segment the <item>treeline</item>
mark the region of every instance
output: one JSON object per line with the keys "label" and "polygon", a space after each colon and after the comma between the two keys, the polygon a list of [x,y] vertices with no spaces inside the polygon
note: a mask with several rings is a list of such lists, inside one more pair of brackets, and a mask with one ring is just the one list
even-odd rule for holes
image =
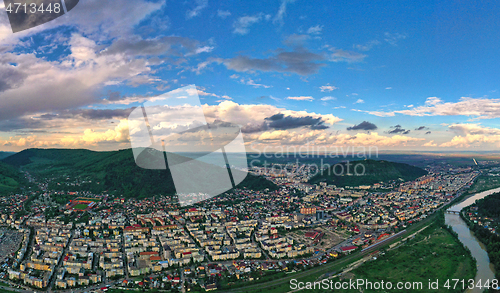
{"label": "treeline", "polygon": [[[461,214],[461,218],[465,221],[478,240],[486,246],[486,248],[490,262],[494,265],[496,278],[500,278],[500,236],[497,234],[492,232],[486,228],[471,221],[466,217]],[[498,221],[500,213],[500,193],[495,193],[477,201],[473,206],[478,207],[478,214],[481,216],[493,218],[493,221]],[[467,207],[464,212],[470,212],[470,207]]]}
{"label": "treeline", "polygon": [[500,218],[500,193],[494,193],[482,199],[477,201],[475,204],[480,212],[481,216],[483,216],[498,219]]}
{"label": "treeline", "polygon": [[482,243],[486,246],[490,262],[494,265],[495,269],[495,274],[498,279],[500,276],[499,271],[500,273],[500,236],[477,224],[472,224],[471,230],[478,239]]}
{"label": "treeline", "polygon": [[[89,191],[95,193],[105,192],[125,197],[142,199],[151,197],[155,195],[163,195],[170,196],[175,194],[176,190],[169,168],[153,170],[140,168],[136,163],[131,149],[107,152],[97,152],[86,150],[58,149],[29,149],[6,158],[3,162],[11,165],[10,167],[21,167],[40,178],[52,178],[49,189],[59,191]],[[262,177],[249,175],[236,187],[256,190],[277,190],[276,185]],[[191,172],[205,172],[208,179],[218,180],[217,175],[210,171],[213,165],[201,166],[196,165],[197,169]],[[158,162],[158,156],[149,156],[149,152],[142,152],[140,160],[151,166]],[[81,180],[73,181],[67,177],[85,179],[88,183],[84,183],[79,186],[71,184]],[[187,181],[192,180],[190,171],[179,177]],[[177,156],[174,161],[188,161],[187,157]],[[193,182],[189,184],[200,185],[204,182]],[[161,162],[165,168],[165,160],[161,157]]]}
{"label": "treeline", "polygon": [[380,160],[360,160],[358,161],[344,162],[330,166],[330,167],[320,171],[317,175],[310,179],[309,183],[316,184],[320,182],[324,182],[338,186],[349,186],[370,185],[381,182],[388,182],[401,179],[405,181],[413,180],[428,173],[427,171],[420,168],[402,163],[398,163]]}
{"label": "treeline", "polygon": [[[462,219],[464,219],[468,225],[470,229],[474,234],[479,241],[485,245],[490,262],[494,266],[495,270],[495,278],[498,279],[500,278],[500,238],[497,234],[492,233],[487,229],[481,226],[469,221],[464,217],[462,215]],[[499,292],[491,288],[487,292]]]}

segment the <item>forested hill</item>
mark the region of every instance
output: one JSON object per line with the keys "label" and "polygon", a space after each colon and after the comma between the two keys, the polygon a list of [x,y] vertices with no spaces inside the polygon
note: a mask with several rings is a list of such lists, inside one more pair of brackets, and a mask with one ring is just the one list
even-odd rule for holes
{"label": "forested hill", "polygon": [[[315,184],[323,182],[340,187],[349,186],[371,185],[376,183],[387,182],[400,179],[404,181],[413,180],[428,173],[427,171],[417,167],[402,163],[398,163],[381,160],[364,160],[360,161],[349,161],[349,174],[347,171],[348,169],[347,162],[334,165],[324,170],[309,180],[310,184]],[[357,173],[362,174],[358,176],[354,174]],[[356,167],[360,163],[363,167],[360,166]]]}
{"label": "forested hill", "polygon": [[[165,170],[150,170],[141,168],[136,165],[131,149],[115,151],[99,152],[81,149],[28,149],[3,159],[3,162],[16,167],[21,167],[39,178],[46,178],[50,180],[49,187],[58,190],[72,191],[87,190],[98,193],[105,191],[122,195],[128,197],[144,198],[156,195],[175,195],[175,189],[169,169]],[[256,190],[262,190],[268,188],[272,190],[278,189],[276,185],[262,177],[249,175],[236,187],[241,188],[250,188]]]}
{"label": "forested hill", "polygon": [[0,195],[7,195],[11,193],[19,192],[21,187],[27,184],[27,181],[18,169],[12,166],[2,162],[0,162]]}

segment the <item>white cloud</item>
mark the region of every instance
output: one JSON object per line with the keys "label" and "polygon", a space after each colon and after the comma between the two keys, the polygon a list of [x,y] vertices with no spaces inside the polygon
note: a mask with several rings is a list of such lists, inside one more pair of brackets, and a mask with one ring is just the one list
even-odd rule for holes
{"label": "white cloud", "polygon": [[264,122],[266,120],[264,119],[280,113],[287,116],[298,117],[302,117],[309,116],[313,118],[320,118],[327,124],[332,125],[341,121],[341,119],[331,114],[323,115],[305,111],[298,111],[288,110],[270,105],[241,105],[232,101],[225,101],[217,105],[203,105],[203,109],[206,117],[211,120],[215,120],[217,119],[234,123],[241,125],[260,123]]}
{"label": "white cloud", "polygon": [[345,145],[367,146],[388,147],[395,147],[416,146],[425,139],[408,137],[403,135],[385,136],[380,135],[376,132],[366,133],[358,133],[353,135],[341,133],[337,134],[330,133],[323,131],[303,129],[295,132],[278,130],[265,132],[259,135],[255,135],[251,136],[251,141],[252,149],[266,148],[274,146],[278,149],[288,146],[329,147],[333,147]]}
{"label": "white cloud", "polygon": [[205,46],[203,47],[198,48],[195,50],[195,54],[206,53],[208,53],[212,51],[215,47],[211,46]]}
{"label": "white cloud", "polygon": [[209,93],[204,91],[204,89],[198,89],[197,91],[199,96],[206,96],[219,97],[219,96],[213,93]]}
{"label": "white cloud", "polygon": [[330,92],[334,90],[338,89],[338,87],[327,85],[323,86],[320,87],[321,92]]}
{"label": "white cloud", "polygon": [[197,16],[201,14],[202,10],[208,7],[208,0],[196,0],[196,5],[192,10],[188,10],[186,14],[186,18],[189,19]]}
{"label": "white cloud", "polygon": [[250,26],[254,25],[262,20],[262,13],[259,14],[251,16],[244,16],[237,19],[233,24],[233,29],[234,27],[233,33],[243,35],[248,34]]}
{"label": "white cloud", "polygon": [[322,98],[321,97],[321,101],[326,101],[337,100],[337,98],[330,96],[326,96]]}
{"label": "white cloud", "polygon": [[281,26],[284,24],[284,16],[286,15],[287,5],[291,3],[295,2],[295,0],[281,0],[281,4],[277,13],[274,19],[273,18],[273,23],[278,24]]}
{"label": "white cloud", "polygon": [[404,34],[396,33],[392,33],[386,32],[384,35],[384,40],[388,43],[392,45],[397,45],[397,43],[399,40],[406,39],[407,36]]}
{"label": "white cloud", "polygon": [[411,109],[403,110],[398,110],[389,112],[377,111],[366,111],[366,113],[383,117],[395,116],[395,114],[400,114],[412,116],[474,116],[474,119],[491,119],[500,117],[500,99],[477,98],[463,97],[457,102],[445,102],[436,97],[428,97],[424,106],[418,106]]}
{"label": "white cloud", "polygon": [[308,34],[321,34],[323,27],[324,26],[317,25],[316,26],[310,27],[307,31]]}
{"label": "white cloud", "polygon": [[357,44],[359,45],[354,45],[354,49],[355,48],[361,51],[368,51],[372,49],[375,46],[380,44],[380,41],[376,40],[373,40],[363,45]]}
{"label": "white cloud", "polygon": [[286,99],[290,100],[305,101],[313,101],[314,99],[313,97],[309,96],[298,96],[296,97],[287,97]]}
{"label": "white cloud", "polygon": [[96,144],[100,142],[108,141],[119,142],[125,142],[129,141],[128,132],[128,121],[125,119],[119,121],[119,123],[114,129],[110,129],[104,132],[96,132],[91,129],[86,129],[83,134],[79,139],[85,143],[83,144]]}
{"label": "white cloud", "polygon": [[452,131],[459,135],[454,136],[451,141],[443,143],[438,146],[442,147],[459,147],[464,148],[485,146],[486,145],[498,147],[500,146],[500,129],[482,126],[479,124],[469,123],[471,124],[454,124],[448,125],[448,129]]}
{"label": "white cloud", "polygon": [[245,78],[241,78],[239,81],[240,83],[252,86],[255,88],[261,88],[259,87],[266,88],[270,88],[273,87],[268,85],[256,83],[255,81],[250,78],[246,79]]}
{"label": "white cloud", "polygon": [[37,58],[32,54],[24,54],[4,53],[0,55],[0,64],[17,64],[9,74],[13,76],[18,75],[19,84],[9,84],[0,93],[2,104],[0,111],[1,120],[11,119],[29,113],[46,112],[69,109],[99,102],[99,96],[97,92],[105,83],[112,81],[119,83],[125,81],[131,83],[148,83],[156,80],[149,75],[151,70],[146,59],[130,59],[122,55],[97,55],[95,42],[76,33],[71,38],[69,42],[71,55],[59,61],[48,61],[41,58]]}
{"label": "white cloud", "polygon": [[353,103],[355,104],[359,104],[364,103],[364,100],[363,99],[359,99],[355,102]]}
{"label": "white cloud", "polygon": [[422,146],[429,147],[436,147],[437,145],[438,144],[434,143],[434,140],[430,140],[430,141],[422,145]]}
{"label": "white cloud", "polygon": [[230,11],[220,10],[220,8],[217,12],[217,16],[223,19],[224,19],[231,15],[231,12]]}
{"label": "white cloud", "polygon": [[393,89],[391,88],[393,87],[387,87],[384,89],[389,90]]}
{"label": "white cloud", "polygon": [[258,140],[282,140],[290,137],[291,133],[289,131],[285,130],[274,130],[276,131],[269,132],[265,132],[261,134],[258,138]]}
{"label": "white cloud", "polygon": [[160,9],[165,5],[166,1],[162,0],[157,2],[146,1],[142,0],[115,0],[113,1],[88,0],[84,1],[80,1],[76,9],[71,11],[71,17],[60,17],[54,20],[39,26],[13,34],[11,29],[9,21],[6,13],[0,14],[0,41],[5,48],[10,46],[19,45],[21,39],[26,39],[41,32],[50,30],[60,26],[72,27],[77,31],[89,38],[98,40],[102,40],[109,37],[113,38],[133,35],[132,29],[145,17]]}

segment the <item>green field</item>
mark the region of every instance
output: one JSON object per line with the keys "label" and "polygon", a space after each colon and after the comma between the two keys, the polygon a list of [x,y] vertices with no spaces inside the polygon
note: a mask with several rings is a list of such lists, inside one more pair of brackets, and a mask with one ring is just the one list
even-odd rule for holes
{"label": "green field", "polygon": [[12,178],[1,175],[0,176],[0,193],[15,191],[18,188],[19,184],[17,181]]}
{"label": "green field", "polygon": [[[428,290],[429,279],[434,281],[438,279],[442,282],[448,279],[473,279],[475,275],[475,262],[455,237],[451,235],[448,231],[440,227],[430,227],[419,234],[407,244],[393,250],[389,250],[386,254],[380,257],[376,260],[368,261],[348,275],[351,279],[367,279],[374,282],[380,280],[389,281],[395,284],[398,282],[421,282],[423,285],[423,289],[417,292],[461,292],[464,290],[449,290],[445,288],[441,288],[438,290]],[[378,292],[378,290],[366,290],[363,292]]]}
{"label": "green field", "polygon": [[480,192],[500,187],[500,177],[495,176],[481,175],[480,175],[473,184],[468,191],[469,194],[479,193]]}
{"label": "green field", "polygon": [[79,210],[84,210],[89,206],[86,204],[78,204],[74,206],[74,209]]}

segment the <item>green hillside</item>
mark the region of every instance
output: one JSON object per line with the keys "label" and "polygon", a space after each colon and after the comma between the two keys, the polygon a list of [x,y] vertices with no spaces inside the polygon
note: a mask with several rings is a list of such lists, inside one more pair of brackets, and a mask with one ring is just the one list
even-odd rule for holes
{"label": "green hillside", "polygon": [[[118,194],[127,197],[144,198],[156,195],[175,195],[175,187],[169,170],[150,170],[137,167],[131,149],[116,151],[101,152],[79,149],[28,149],[11,156],[2,161],[16,167],[22,167],[39,178],[49,178],[49,189],[68,191],[83,191],[87,190],[98,193],[106,191],[112,194]],[[237,187],[245,187],[260,190],[267,188],[273,190],[277,188],[274,184],[263,178],[250,175]],[[144,156],[139,158],[146,161],[155,160],[156,156],[147,157],[148,152],[143,152]],[[179,156],[179,162],[188,158]],[[207,173],[208,178],[215,175]],[[186,178],[190,178],[190,174],[185,174]],[[72,184],[76,181],[80,184]]]}
{"label": "green hillside", "polygon": [[[339,165],[334,165],[324,170],[309,180],[310,184],[316,184],[320,182],[324,182],[341,187],[350,186],[371,185],[375,183],[392,181],[401,179],[405,181],[413,180],[428,173],[427,171],[417,167],[402,163],[398,163],[380,160],[365,160],[361,161],[351,161],[349,169],[350,173],[347,173],[347,163],[342,163]],[[362,164],[364,167],[364,174],[356,176],[354,168],[358,164]],[[362,173],[363,169],[360,165],[356,169],[357,173]]]}
{"label": "green hillside", "polygon": [[20,172],[15,168],[7,164],[0,162],[0,195],[6,195],[13,192],[19,191],[19,189],[26,181]]}

